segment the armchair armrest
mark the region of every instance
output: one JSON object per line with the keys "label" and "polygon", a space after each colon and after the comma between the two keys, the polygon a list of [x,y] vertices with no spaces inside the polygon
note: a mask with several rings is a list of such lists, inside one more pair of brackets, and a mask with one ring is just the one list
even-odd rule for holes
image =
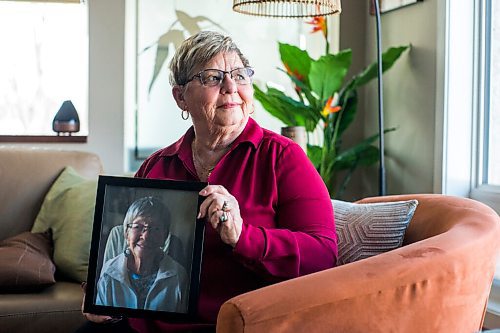
{"label": "armchair armrest", "polygon": [[[475,204],[446,206],[446,210],[457,210],[451,228],[445,232],[386,253],[356,262],[280,283],[240,295],[229,300],[220,308],[217,324],[217,332],[388,332],[392,331],[409,332],[471,332],[480,330],[495,268],[499,231],[498,215],[494,214],[487,207]],[[439,223],[447,218],[435,213],[433,220],[426,223]]]}

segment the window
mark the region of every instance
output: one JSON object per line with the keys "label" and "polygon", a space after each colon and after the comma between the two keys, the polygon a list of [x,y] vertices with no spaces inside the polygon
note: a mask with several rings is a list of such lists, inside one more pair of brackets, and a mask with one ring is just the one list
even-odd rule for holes
{"label": "window", "polygon": [[[478,35],[480,35],[477,56],[476,94],[478,103],[478,124],[477,139],[478,145],[475,187],[471,192],[471,197],[484,202],[500,213],[500,81],[500,2],[491,0],[480,0],[479,13]],[[496,276],[500,279],[500,269]]]}
{"label": "window", "polygon": [[483,182],[490,185],[500,186],[500,2],[488,0],[486,8],[486,15],[488,15],[486,20],[485,45],[486,72],[485,93],[485,154],[484,158],[485,170],[485,176]]}
{"label": "window", "polygon": [[2,48],[0,55],[0,114],[0,136],[54,136],[52,129],[52,121],[59,108],[65,100],[71,100],[77,110],[80,121],[80,129],[79,136],[86,136],[88,132],[88,108],[87,104],[88,76],[88,46],[87,9],[85,5],[74,3],[44,3],[8,1],[0,1],[0,44]]}
{"label": "window", "polygon": [[[475,179],[471,193],[471,197],[487,204],[500,214],[500,76],[500,2],[493,0],[477,0],[478,15],[477,33],[479,42],[477,46],[476,75],[476,87],[475,91],[478,109],[477,116],[478,122],[477,131],[477,163]],[[486,313],[484,326],[489,328],[500,327],[500,260],[499,258]]]}

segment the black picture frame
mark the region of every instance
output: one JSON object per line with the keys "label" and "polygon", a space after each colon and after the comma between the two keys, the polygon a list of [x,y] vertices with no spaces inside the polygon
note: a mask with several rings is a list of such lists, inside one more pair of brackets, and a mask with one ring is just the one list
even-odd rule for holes
{"label": "black picture frame", "polygon": [[[91,244],[84,311],[89,313],[115,316],[163,319],[175,322],[190,321],[196,316],[202,255],[203,250],[204,222],[196,218],[203,198],[198,193],[208,183],[108,176],[100,175],[98,181],[95,210]],[[169,216],[170,226],[168,234],[162,224],[150,222],[145,224],[137,223],[129,223],[140,209],[140,202],[155,201],[145,206],[161,207],[162,211],[157,216]],[[150,275],[138,275],[127,269],[128,260],[140,252],[149,254],[145,258],[157,258],[159,268]],[[143,293],[130,293],[141,288],[145,289]],[[144,244],[146,232],[150,247]],[[136,201],[128,216],[125,222],[127,212],[132,205]],[[141,221],[138,214],[133,221]],[[140,298],[136,294],[143,295],[141,304]],[[151,223],[156,227],[152,226],[143,228]]]}

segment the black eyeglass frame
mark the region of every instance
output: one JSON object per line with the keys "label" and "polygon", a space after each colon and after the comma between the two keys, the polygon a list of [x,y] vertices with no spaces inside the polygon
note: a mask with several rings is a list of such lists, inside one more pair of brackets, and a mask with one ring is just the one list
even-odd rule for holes
{"label": "black eyeglass frame", "polygon": [[[141,234],[151,230],[152,231],[159,231],[161,228],[157,226],[141,225],[143,224],[135,223],[129,223],[125,226],[127,226],[127,228],[133,231],[135,231]],[[138,230],[141,229],[140,231]]]}
{"label": "black eyeglass frame", "polygon": [[[201,84],[208,87],[218,86],[222,83],[225,76],[227,73],[230,77],[230,78],[234,80],[233,75],[232,73],[239,70],[244,69],[246,70],[249,78],[251,79],[255,73],[254,69],[251,67],[240,67],[234,69],[230,71],[225,71],[218,69],[211,69],[213,68],[205,69],[203,70],[194,75],[183,84],[181,85],[185,85],[197,78],[199,79]],[[202,73],[206,72],[207,71],[216,71],[222,73],[223,73],[222,80],[217,84],[212,86],[205,84],[205,83],[202,79]],[[238,83],[235,79],[235,82],[239,85],[247,85],[246,83],[244,84]]]}

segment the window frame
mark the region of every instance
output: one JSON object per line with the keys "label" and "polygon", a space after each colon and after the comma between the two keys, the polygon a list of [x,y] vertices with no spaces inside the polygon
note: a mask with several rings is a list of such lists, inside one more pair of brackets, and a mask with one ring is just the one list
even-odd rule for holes
{"label": "window frame", "polygon": [[[472,198],[488,205],[500,214],[500,186],[496,186],[484,184],[488,149],[484,145],[488,138],[485,97],[489,97],[485,92],[485,86],[490,83],[485,80],[488,70],[484,56],[487,50],[483,42],[489,23],[485,18],[489,0],[477,0],[466,2],[448,0],[438,3],[439,17],[443,18],[442,25],[438,25],[437,68],[436,113],[436,138],[435,147],[436,155],[434,179],[434,192]],[[484,327],[491,328],[500,327],[500,259],[497,263],[497,271],[493,281],[485,316]]]}
{"label": "window frame", "polygon": [[470,193],[470,197],[487,204],[500,214],[500,186],[488,184],[489,122],[490,79],[488,74],[490,70],[490,47],[488,42],[483,43],[480,41],[486,41],[490,40],[491,20],[491,0],[477,0],[477,13],[476,18],[479,24],[476,24],[478,45],[475,45],[476,50],[475,73],[475,83],[473,92],[474,96],[476,113],[474,126],[476,145],[476,151],[473,158],[475,166],[472,178],[472,184]]}
{"label": "window frame", "polygon": [[[486,204],[500,214],[500,186],[488,184],[489,124],[490,119],[489,115],[490,111],[490,60],[491,49],[490,45],[492,25],[491,18],[493,14],[491,4],[491,0],[475,0],[475,24],[474,24],[476,40],[474,47],[474,85],[473,89],[474,109],[473,127],[475,144],[475,152],[472,157],[474,168],[471,177],[471,189],[469,194],[470,198],[477,200]],[[484,327],[491,328],[500,327],[500,257],[497,263],[497,269],[493,281],[485,316]]]}
{"label": "window frame", "polygon": [[[473,180],[473,185],[471,190],[470,197],[487,204],[500,214],[500,186],[488,184],[489,123],[490,107],[490,95],[489,93],[491,84],[489,75],[490,69],[490,60],[491,48],[489,43],[485,42],[477,46],[477,51],[478,63],[476,71],[476,77],[477,83],[474,89],[475,98],[477,101],[477,124],[476,128],[477,152],[475,158],[477,171],[474,175]],[[479,41],[486,41],[491,40],[491,32],[492,27],[491,20],[492,13],[491,0],[479,0],[479,14],[477,18],[479,22],[478,27]]]}

